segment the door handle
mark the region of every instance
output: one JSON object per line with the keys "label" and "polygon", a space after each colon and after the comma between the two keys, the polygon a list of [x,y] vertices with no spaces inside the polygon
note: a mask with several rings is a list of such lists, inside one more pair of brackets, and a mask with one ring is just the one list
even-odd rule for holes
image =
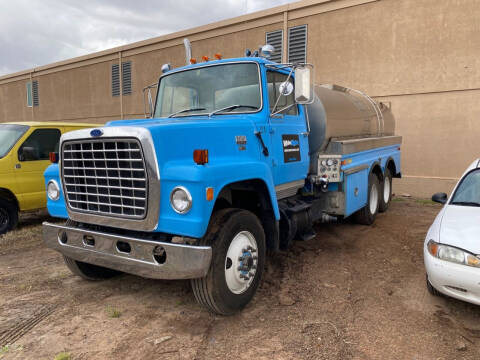
{"label": "door handle", "polygon": [[15,169],[20,169],[21,168],[21,164],[15,164]]}

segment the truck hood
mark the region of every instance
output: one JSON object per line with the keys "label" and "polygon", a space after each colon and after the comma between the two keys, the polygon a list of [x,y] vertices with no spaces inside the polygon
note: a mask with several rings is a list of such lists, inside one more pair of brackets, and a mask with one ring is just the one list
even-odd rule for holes
{"label": "truck hood", "polygon": [[440,242],[444,244],[451,245],[465,250],[475,254],[480,254],[480,207],[476,207],[452,205],[447,205],[443,214],[440,229]]}

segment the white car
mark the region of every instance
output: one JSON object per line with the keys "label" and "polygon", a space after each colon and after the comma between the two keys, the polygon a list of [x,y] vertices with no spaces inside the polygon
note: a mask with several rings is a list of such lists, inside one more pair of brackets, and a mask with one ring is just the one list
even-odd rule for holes
{"label": "white car", "polygon": [[430,293],[434,295],[441,293],[474,304],[480,305],[480,159],[476,159],[468,168],[456,186],[449,199],[445,193],[438,193],[432,196],[432,200],[440,203],[445,204],[428,231],[424,246],[424,259],[427,276],[427,287]]}

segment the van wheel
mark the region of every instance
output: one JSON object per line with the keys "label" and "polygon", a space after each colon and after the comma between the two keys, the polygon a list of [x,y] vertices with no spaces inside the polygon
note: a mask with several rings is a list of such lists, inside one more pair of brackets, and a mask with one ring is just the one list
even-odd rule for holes
{"label": "van wheel", "polygon": [[9,201],[4,199],[0,199],[0,234],[3,234],[13,229],[17,225],[18,221],[18,211],[16,205]]}
{"label": "van wheel", "polygon": [[380,185],[378,178],[374,173],[370,173],[369,178],[368,189],[367,202],[366,206],[361,209],[355,213],[354,218],[357,223],[365,225],[370,225],[374,222],[378,212],[379,206]]}
{"label": "van wheel", "polygon": [[258,287],[263,271],[265,263],[265,236],[263,228],[258,218],[251,212],[239,209],[223,209],[214,214],[205,237],[200,241],[200,245],[212,246],[212,259],[209,271],[205,277],[191,280],[191,285],[197,301],[213,313],[224,315],[231,315],[246,306],[253,297]]}
{"label": "van wheel", "polygon": [[392,196],[392,174],[390,170],[391,169],[386,168],[385,171],[384,176],[384,180],[381,187],[379,205],[379,212],[385,212],[388,208],[390,204]]}

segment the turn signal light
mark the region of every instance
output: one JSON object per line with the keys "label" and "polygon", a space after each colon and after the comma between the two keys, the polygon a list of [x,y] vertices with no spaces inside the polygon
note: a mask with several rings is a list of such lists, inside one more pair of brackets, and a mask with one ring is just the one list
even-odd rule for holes
{"label": "turn signal light", "polygon": [[427,245],[428,250],[432,256],[436,257],[438,252],[439,246],[437,243],[432,240],[430,240]]}
{"label": "turn signal light", "polygon": [[51,163],[58,163],[59,159],[58,153],[52,152],[49,153],[49,158]]}
{"label": "turn signal light", "polygon": [[214,189],[211,187],[207,187],[206,190],[206,200],[208,201],[212,201],[214,197]]}
{"label": "turn signal light", "polygon": [[222,55],[218,53],[217,53],[214,55],[217,60],[221,60],[222,59]]}
{"label": "turn signal light", "polygon": [[204,164],[208,163],[208,150],[206,149],[202,149],[204,150],[194,150],[193,156],[194,162],[200,165],[204,165]]}
{"label": "turn signal light", "polygon": [[196,64],[197,62],[195,58],[191,58],[190,61],[191,64]]}
{"label": "turn signal light", "polygon": [[208,62],[209,61],[209,57],[204,55],[205,56],[202,56],[203,63],[204,62]]}

